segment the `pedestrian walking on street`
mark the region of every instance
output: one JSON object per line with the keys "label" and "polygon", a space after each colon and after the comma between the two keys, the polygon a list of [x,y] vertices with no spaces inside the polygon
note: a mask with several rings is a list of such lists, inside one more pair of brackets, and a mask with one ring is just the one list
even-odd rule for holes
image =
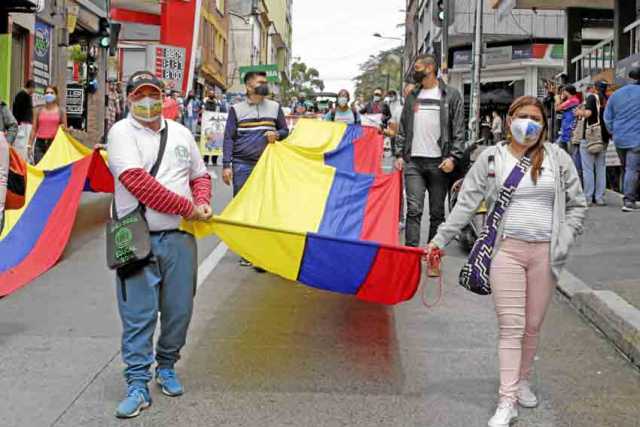
{"label": "pedestrian walking on street", "polygon": [[0,99],[0,133],[4,133],[6,139],[9,144],[13,144],[14,140],[15,140],[18,133],[18,123],[12,113],[7,104]]}
{"label": "pedestrian walking on street", "polygon": [[579,146],[572,143],[572,137],[576,124],[576,111],[581,102],[577,94],[577,90],[573,85],[568,85],[562,88],[561,95],[556,104],[556,111],[562,114],[562,118],[561,123],[558,141],[561,146],[570,154],[581,177],[581,162]]}
{"label": "pedestrian walking on street", "polygon": [[493,136],[493,140],[495,144],[503,140],[503,123],[499,113],[494,110],[492,114],[491,131]]}
{"label": "pedestrian walking on street", "polygon": [[120,418],[133,418],[152,403],[147,383],[152,379],[150,368],[154,361],[153,337],[160,313],[160,335],[155,348],[155,380],[166,396],[180,396],[184,390],[174,368],[185,342],[192,313],[197,275],[197,248],[194,236],[179,230],[181,220],[208,220],[213,213],[210,206],[211,180],[191,132],[179,123],[162,118],[162,97],[163,83],[150,72],[138,72],[133,75],[128,85],[130,116],[116,123],[109,132],[107,145],[110,169],[115,179],[114,206],[119,219],[143,206],[150,233],[152,256],[132,271],[117,271],[116,288],[119,313],[122,324],[122,357],[126,366],[124,373],[127,384],[127,396],[117,407],[116,416]]}
{"label": "pedestrian walking on street", "polygon": [[19,126],[18,133],[13,144],[14,149],[25,159],[28,159],[28,151],[27,147],[29,143],[33,122],[33,96],[35,89],[35,82],[29,79],[26,83],[24,88],[16,94],[13,104],[13,114]]}
{"label": "pedestrian walking on street", "polygon": [[[576,116],[584,118],[583,131],[586,138],[581,141],[580,148],[580,152],[584,190],[588,204],[594,203],[598,206],[602,206],[606,205],[604,198],[606,187],[606,155],[609,139],[609,135],[604,124],[604,107],[607,101],[603,91],[597,88],[603,85],[599,84],[589,84],[586,89],[585,102],[584,108],[581,108],[576,111]],[[589,149],[589,141],[586,139],[588,128],[593,128],[597,130],[601,139],[602,144],[597,147],[593,143]]]}
{"label": "pedestrian walking on street", "polygon": [[360,111],[361,114],[382,114],[383,120],[386,126],[386,122],[390,118],[391,114],[389,107],[383,100],[383,89],[379,87],[374,90],[373,95],[371,101],[366,104]]}
{"label": "pedestrian walking on street", "polygon": [[[248,72],[244,78],[247,94],[246,100],[231,106],[228,114],[223,145],[223,180],[226,185],[232,185],[234,198],[239,193],[254,169],[260,157],[268,144],[285,139],[289,133],[284,113],[279,103],[266,98],[270,92],[266,72]],[[241,266],[252,266],[249,262],[241,259]]]}
{"label": "pedestrian walking on street", "polygon": [[67,124],[66,112],[59,106],[58,90],[56,86],[48,86],[45,90],[44,99],[45,105],[36,112],[30,139],[30,143],[28,148],[33,150],[33,162],[36,166],[47,152],[53,141],[57,133],[59,127],[66,128]]}
{"label": "pedestrian walking on street", "polygon": [[631,212],[640,210],[637,203],[640,175],[640,67],[635,67],[630,72],[628,77],[636,82],[627,85],[615,91],[608,101],[604,114],[604,120],[614,142],[624,170],[623,189],[624,194],[622,212]]}
{"label": "pedestrian walking on street", "polygon": [[324,120],[344,123],[349,124],[360,124],[360,116],[357,110],[349,107],[350,93],[345,89],[341,89],[338,94],[337,106],[330,111],[324,116]]}
{"label": "pedestrian walking on street", "polygon": [[200,100],[196,97],[194,91],[190,91],[189,94],[184,103],[185,119],[185,126],[191,130],[192,134],[196,135],[198,122],[199,117],[202,104]]}
{"label": "pedestrian walking on street", "polygon": [[180,109],[178,104],[175,98],[172,94],[170,90],[167,90],[163,99],[162,114],[163,118],[168,120],[179,121],[180,117]]}
{"label": "pedestrian walking on street", "polygon": [[436,57],[428,53],[418,57],[414,66],[414,78],[416,86],[406,99],[401,118],[399,132],[396,138],[395,157],[395,169],[404,170],[407,207],[405,238],[405,245],[416,247],[420,245],[420,233],[424,204],[425,193],[428,192],[430,217],[429,240],[433,238],[438,228],[445,218],[445,200],[449,187],[449,175],[463,158],[465,126],[464,121],[464,104],[460,92],[437,78],[438,68]]}
{"label": "pedestrian walking on street", "polygon": [[529,157],[531,166],[513,192],[510,203],[500,218],[498,224],[490,225],[488,233],[498,236],[489,270],[489,277],[499,325],[499,353],[500,376],[499,401],[495,414],[487,424],[491,427],[506,427],[518,417],[517,405],[528,408],[538,406],[538,399],[531,388],[531,371],[538,345],[538,338],[548,305],[574,239],[582,230],[587,207],[576,168],[568,154],[556,144],[546,143],[547,118],[541,101],[533,97],[526,96],[516,99],[510,108],[506,122],[507,140],[482,152],[466,176],[462,191],[453,210],[427,248],[427,253],[445,247],[469,222],[484,199],[493,211],[500,189],[520,166],[524,155]]}

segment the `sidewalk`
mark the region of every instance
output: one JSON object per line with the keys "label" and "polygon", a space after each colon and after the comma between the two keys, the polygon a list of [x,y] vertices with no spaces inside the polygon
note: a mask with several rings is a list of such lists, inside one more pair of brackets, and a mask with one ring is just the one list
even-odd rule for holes
{"label": "sidewalk", "polygon": [[640,367],[640,213],[625,213],[621,211],[621,196],[613,192],[606,192],[607,207],[590,207],[585,224],[585,231],[572,250],[566,273],[559,285],[560,291],[570,298],[572,304],[600,329],[633,363]]}

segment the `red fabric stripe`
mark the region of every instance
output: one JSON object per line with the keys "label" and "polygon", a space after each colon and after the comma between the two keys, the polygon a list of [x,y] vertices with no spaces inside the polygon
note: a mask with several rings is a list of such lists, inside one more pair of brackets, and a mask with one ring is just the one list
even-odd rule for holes
{"label": "red fabric stripe", "polygon": [[114,182],[113,177],[106,163],[98,150],[95,150],[91,158],[91,162],[87,176],[87,180],[92,191],[96,192],[113,193],[114,189]]}
{"label": "red fabric stripe", "polygon": [[187,199],[169,190],[161,184],[152,176],[148,172],[141,168],[137,168],[127,170],[120,174],[119,179],[127,190],[144,205],[159,212],[187,217],[190,216],[193,210],[193,204]]}
{"label": "red fabric stripe", "polygon": [[384,144],[384,139],[377,129],[372,127],[363,127],[361,136],[354,143],[354,168],[355,172],[360,173],[372,174],[377,175],[382,173],[382,160]]}
{"label": "red fabric stripe", "polygon": [[402,189],[402,179],[401,172],[397,171],[392,174],[376,176],[373,185],[369,191],[360,238],[366,240],[393,245],[399,245],[399,204],[401,199]]}
{"label": "red fabric stripe", "polygon": [[190,186],[195,203],[197,206],[204,205],[210,205],[211,197],[212,186],[211,177],[207,174],[203,175],[203,176],[196,178],[190,182]]}
{"label": "red fabric stripe", "polygon": [[24,286],[54,266],[62,254],[70,236],[75,220],[81,195],[87,178],[92,158],[87,157],[73,164],[71,177],[64,192],[50,215],[44,229],[37,242],[27,257],[14,267],[7,271],[0,273],[0,297],[5,296]]}
{"label": "red fabric stripe", "polygon": [[423,250],[419,248],[403,248],[383,246],[378,251],[377,255],[366,279],[356,295],[358,299],[370,302],[385,304],[394,304],[411,299],[417,291],[421,276],[421,261]]}

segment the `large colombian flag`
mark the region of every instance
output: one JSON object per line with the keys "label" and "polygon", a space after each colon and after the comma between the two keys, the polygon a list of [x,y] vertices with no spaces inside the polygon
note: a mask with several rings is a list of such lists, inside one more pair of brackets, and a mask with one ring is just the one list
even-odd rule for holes
{"label": "large colombian flag", "polygon": [[235,252],[257,265],[285,278],[324,290],[356,295],[360,299],[378,303],[393,304],[412,298],[420,282],[422,250],[399,246],[398,232],[399,208],[402,184],[400,172],[387,175],[381,173],[383,141],[376,129],[314,120],[300,120],[289,138],[282,142],[269,145],[243,189],[221,214],[209,223],[185,223],[182,227],[200,237],[215,233]]}
{"label": "large colombian flag", "polygon": [[97,151],[93,152],[81,144],[63,130],[59,130],[56,137],[44,158],[35,166],[28,166],[26,204],[19,210],[5,212],[5,223],[0,236],[0,297],[7,295],[44,273],[56,263],[62,254],[67,243],[74,223],[82,191],[113,192],[113,180],[103,158]]}

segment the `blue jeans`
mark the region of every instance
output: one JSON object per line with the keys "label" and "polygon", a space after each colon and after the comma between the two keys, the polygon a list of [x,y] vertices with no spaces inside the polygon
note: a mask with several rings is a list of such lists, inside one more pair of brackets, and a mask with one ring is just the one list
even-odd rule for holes
{"label": "blue jeans", "polygon": [[624,201],[626,203],[633,203],[637,200],[640,169],[640,148],[633,149],[617,149],[624,171],[623,185]]}
{"label": "blue jeans", "polygon": [[197,275],[197,246],[193,236],[184,232],[171,231],[151,234],[151,244],[154,257],[150,263],[126,279],[124,284],[117,278],[117,296],[119,312],[123,328],[122,341],[122,357],[126,366],[124,374],[128,385],[145,385],[151,378],[150,368],[154,360],[153,338],[160,312],[160,336],[156,346],[156,359],[158,368],[172,368],[180,357],[179,353],[186,341],[187,332],[192,314]]}
{"label": "blue jeans", "polygon": [[234,162],[232,163],[233,173],[233,193],[234,197],[238,194],[248,179],[256,165],[252,163]]}
{"label": "blue jeans", "polygon": [[606,188],[606,150],[594,155],[588,152],[586,139],[580,143],[580,153],[582,164],[582,171],[584,190],[587,202],[591,203],[595,197],[596,202],[604,202],[604,196]]}
{"label": "blue jeans", "polygon": [[185,125],[191,132],[191,133],[195,135],[197,130],[197,117],[185,117]]}

